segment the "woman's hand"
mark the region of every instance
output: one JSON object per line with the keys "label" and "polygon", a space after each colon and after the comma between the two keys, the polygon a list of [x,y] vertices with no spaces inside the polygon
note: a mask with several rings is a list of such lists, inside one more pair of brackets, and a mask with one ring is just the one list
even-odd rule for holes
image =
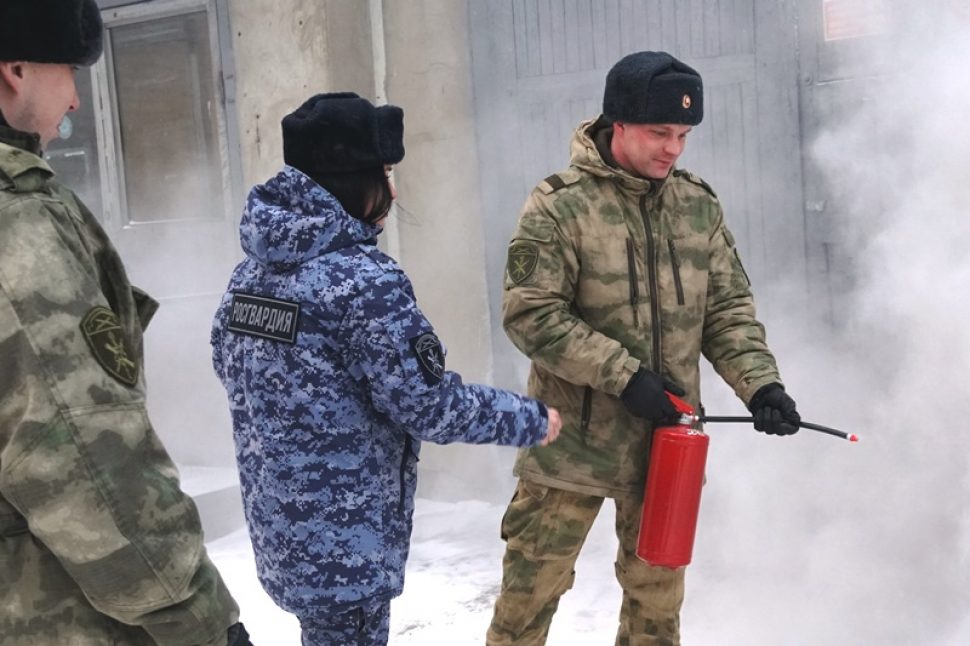
{"label": "woman's hand", "polygon": [[562,425],[562,420],[557,410],[553,408],[547,408],[548,418],[547,432],[545,438],[540,442],[540,446],[546,446],[552,443],[558,438]]}

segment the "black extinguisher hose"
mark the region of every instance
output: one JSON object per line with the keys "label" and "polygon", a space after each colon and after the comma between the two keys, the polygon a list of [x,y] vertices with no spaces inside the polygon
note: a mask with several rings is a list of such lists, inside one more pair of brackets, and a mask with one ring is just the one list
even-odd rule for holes
{"label": "black extinguisher hose", "polygon": [[[851,442],[858,442],[858,436],[829,427],[808,422],[803,421],[799,423],[799,427],[817,431],[845,439]],[[708,416],[699,416],[700,422],[729,423],[753,423],[753,417],[737,416]]]}

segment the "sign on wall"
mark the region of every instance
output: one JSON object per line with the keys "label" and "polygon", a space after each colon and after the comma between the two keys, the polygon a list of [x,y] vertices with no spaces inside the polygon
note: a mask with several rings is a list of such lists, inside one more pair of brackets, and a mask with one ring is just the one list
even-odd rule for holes
{"label": "sign on wall", "polygon": [[852,39],[884,34],[889,31],[889,10],[887,0],[822,0],[824,41],[828,41]]}

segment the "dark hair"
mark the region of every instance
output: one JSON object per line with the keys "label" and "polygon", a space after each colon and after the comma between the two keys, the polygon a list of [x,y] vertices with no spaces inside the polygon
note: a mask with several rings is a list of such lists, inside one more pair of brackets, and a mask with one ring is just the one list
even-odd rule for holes
{"label": "dark hair", "polygon": [[359,172],[324,174],[312,177],[316,182],[334,196],[349,215],[372,225],[385,216],[390,210],[393,200],[388,178],[384,169],[380,167]]}

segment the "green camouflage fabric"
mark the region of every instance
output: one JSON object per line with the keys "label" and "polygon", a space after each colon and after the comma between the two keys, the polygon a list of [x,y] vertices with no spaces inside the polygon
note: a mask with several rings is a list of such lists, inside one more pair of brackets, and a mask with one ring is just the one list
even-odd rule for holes
{"label": "green camouflage fabric", "polygon": [[0,126],[0,464],[0,645],[225,644],[227,628],[238,620],[238,608],[205,551],[199,517],[193,501],[180,490],[177,471],[147,419],[142,369],[142,331],[158,303],[131,287],[120,259],[94,217],[71,192],[52,181],[53,172],[41,158],[37,138]]}
{"label": "green camouflage fabric", "polygon": [[766,344],[763,326],[757,321],[750,286],[717,198],[700,178],[677,168],[663,181],[639,178],[605,163],[599,149],[609,150],[609,127],[603,118],[582,123],[572,138],[570,167],[540,183],[527,200],[509,248],[503,308],[505,330],[514,344],[533,361],[528,383],[529,395],[559,409],[564,420],[560,438],[549,446],[520,450],[515,474],[542,484],[592,495],[611,497],[642,493],[651,437],[650,423],[629,414],[618,397],[640,365],[668,376],[687,390],[686,400],[696,407],[700,401],[699,361],[702,353],[745,403],[763,385],[780,380],[775,360]]}
{"label": "green camouflage fabric", "polygon": [[[572,587],[575,575],[574,567],[582,546],[605,498],[547,487],[521,479],[503,520],[502,535],[508,543],[503,562],[503,584],[486,640],[487,646],[540,646],[546,643],[551,622],[562,594]],[[615,571],[623,593],[616,644],[620,646],[641,645],[672,646],[679,643],[679,614],[684,592],[684,568],[672,569],[650,566],[638,559],[635,552],[639,529],[641,497],[616,497],[616,532],[619,542]]]}

